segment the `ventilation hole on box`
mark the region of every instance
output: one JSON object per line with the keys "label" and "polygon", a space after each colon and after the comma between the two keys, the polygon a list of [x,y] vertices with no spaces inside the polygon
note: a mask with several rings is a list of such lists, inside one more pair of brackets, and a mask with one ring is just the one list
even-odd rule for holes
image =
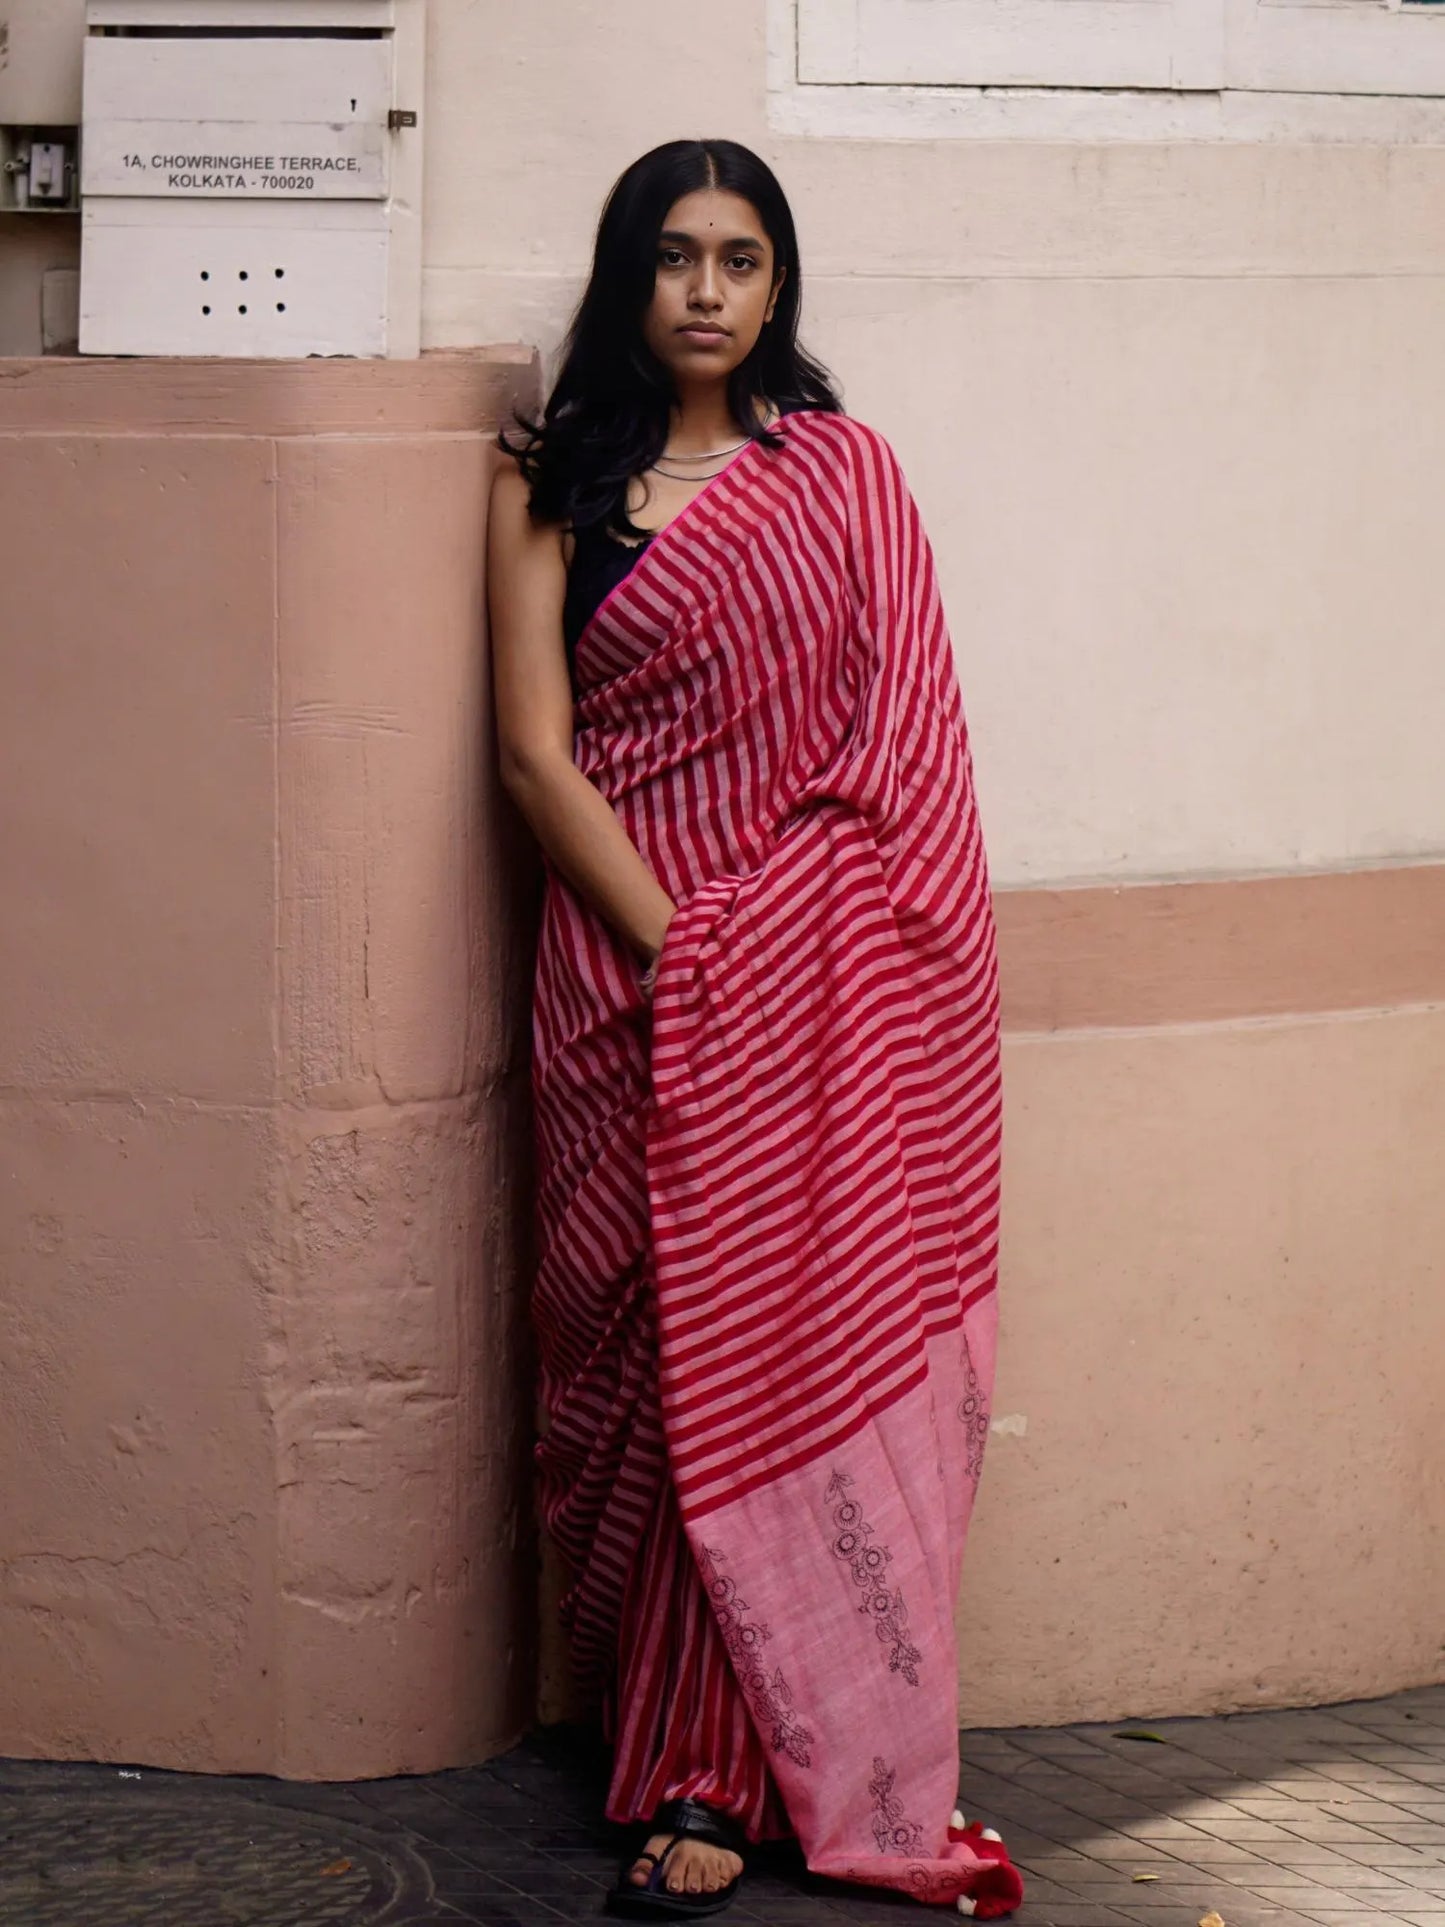
{"label": "ventilation hole on box", "polygon": [[277,313],[284,313],[287,305],[283,302],[281,302],[276,304]]}
{"label": "ventilation hole on box", "polygon": [[211,307],[208,305],[203,305],[201,312],[202,314],[207,316],[211,314]]}
{"label": "ventilation hole on box", "polygon": [[244,316],[247,312],[247,306],[244,304],[240,304],[237,312]]}
{"label": "ventilation hole on box", "polygon": [[285,269],[277,267],[274,271],[275,278],[279,279],[284,277]]}
{"label": "ventilation hole on box", "polygon": [[239,273],[239,279],[245,281],[249,278],[248,271],[242,269]]}
{"label": "ventilation hole on box", "polygon": [[202,281],[208,281],[210,277],[208,270],[200,270],[200,277]]}

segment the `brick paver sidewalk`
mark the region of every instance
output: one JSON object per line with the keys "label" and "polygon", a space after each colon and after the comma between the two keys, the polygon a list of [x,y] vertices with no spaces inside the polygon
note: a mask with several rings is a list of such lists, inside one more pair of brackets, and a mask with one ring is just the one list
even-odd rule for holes
{"label": "brick paver sidewalk", "polygon": [[[1445,1927],[1445,1685],[1320,1710],[963,1734],[961,1782],[965,1815],[998,1827],[1026,1878],[1023,1927],[1193,1927],[1212,1911],[1231,1927]],[[423,1927],[540,1927],[595,1919],[616,1867],[617,1835],[596,1820],[604,1760],[589,1735],[554,1728],[480,1770],[329,1786],[0,1761],[0,1927]],[[916,1907],[820,1885],[782,1850],[761,1856],[726,1919],[748,1927],[825,1927],[926,1918]]]}

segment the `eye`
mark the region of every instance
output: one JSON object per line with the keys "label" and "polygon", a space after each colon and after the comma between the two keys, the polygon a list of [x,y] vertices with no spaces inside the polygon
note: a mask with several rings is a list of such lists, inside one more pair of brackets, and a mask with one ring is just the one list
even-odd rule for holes
{"label": "eye", "polygon": [[679,265],[684,261],[685,257],[682,250],[676,247],[669,246],[660,250],[658,257],[659,265],[666,267],[671,267]]}
{"label": "eye", "polygon": [[759,266],[758,261],[753,257],[743,254],[731,257],[730,265],[736,269],[750,270]]}

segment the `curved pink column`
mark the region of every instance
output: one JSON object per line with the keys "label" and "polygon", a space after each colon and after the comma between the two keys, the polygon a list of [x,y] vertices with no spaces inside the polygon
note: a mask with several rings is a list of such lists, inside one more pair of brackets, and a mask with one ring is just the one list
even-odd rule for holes
{"label": "curved pink column", "polygon": [[494,424],[537,385],[532,354],[508,348],[393,362],[9,362],[0,399],[5,697],[0,709],[0,1475],[0,1752],[326,1778],[419,1771],[475,1760],[506,1744],[531,1716],[535,1619],[523,1323],[531,867],[495,779],[484,636],[484,520]]}

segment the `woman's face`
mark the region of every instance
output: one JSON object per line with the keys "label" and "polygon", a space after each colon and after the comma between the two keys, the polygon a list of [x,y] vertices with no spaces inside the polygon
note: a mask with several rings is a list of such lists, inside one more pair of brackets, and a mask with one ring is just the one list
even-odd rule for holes
{"label": "woman's face", "polygon": [[705,187],[680,198],[668,211],[658,242],[654,295],[644,318],[644,335],[649,348],[682,385],[724,378],[750,354],[766,321],[770,320],[784,273],[775,267],[773,245],[753,204],[735,193]]}

